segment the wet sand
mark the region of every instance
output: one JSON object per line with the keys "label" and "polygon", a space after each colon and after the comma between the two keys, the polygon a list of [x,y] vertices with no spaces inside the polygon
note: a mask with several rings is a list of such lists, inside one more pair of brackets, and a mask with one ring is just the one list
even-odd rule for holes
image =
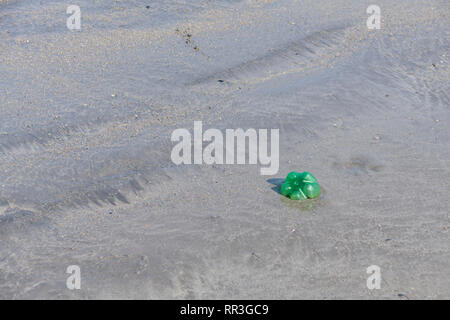
{"label": "wet sand", "polygon": [[[447,1],[378,1],[382,17],[381,30],[368,31],[366,8],[373,2],[332,0],[312,1],[115,1],[81,1],[82,29],[71,33],[66,27],[66,3],[54,1],[5,1],[0,4],[0,299],[187,299],[450,299],[449,187],[450,175],[450,75],[449,70],[450,6]],[[194,121],[202,121],[204,129],[280,128],[280,171],[274,176],[262,176],[258,165],[174,165],[171,160],[171,132],[179,127],[193,130]],[[324,189],[320,200],[297,202],[281,197],[278,187],[287,173],[291,171],[312,171]],[[70,264],[81,267],[81,290],[66,289],[66,269]],[[366,267],[378,264],[382,275],[381,290],[368,290]]]}

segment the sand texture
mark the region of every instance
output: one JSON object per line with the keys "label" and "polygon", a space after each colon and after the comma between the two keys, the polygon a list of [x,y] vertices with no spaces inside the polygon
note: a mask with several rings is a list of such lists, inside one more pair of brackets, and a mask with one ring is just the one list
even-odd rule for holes
{"label": "sand texture", "polygon": [[[450,299],[450,71],[450,3],[446,0],[379,0],[375,1],[327,0],[226,0],[206,1],[78,0],[82,15],[81,31],[69,31],[66,26],[68,2],[44,0],[0,0],[0,299],[304,299]],[[261,176],[259,165],[175,165],[171,160],[171,132],[179,127],[193,130],[194,121],[202,121],[204,128],[276,128],[280,130],[280,166],[277,175]],[[280,196],[279,187],[289,171],[309,171],[318,179],[323,191],[320,199],[297,202]],[[382,29],[368,31],[366,8],[374,2],[381,7]],[[81,290],[66,289],[66,269],[70,264],[81,267]],[[380,290],[368,290],[366,267],[380,265],[383,278]]]}

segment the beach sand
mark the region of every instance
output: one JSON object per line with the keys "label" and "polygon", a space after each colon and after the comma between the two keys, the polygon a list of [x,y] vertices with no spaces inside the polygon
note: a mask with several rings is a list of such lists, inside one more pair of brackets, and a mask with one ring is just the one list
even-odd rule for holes
{"label": "beach sand", "polygon": [[[450,5],[446,0],[412,1],[376,0],[381,9],[381,29],[368,31],[366,9],[373,1],[314,0],[294,1],[247,0],[195,1],[77,1],[81,9],[81,31],[67,30],[67,3],[52,1],[0,1],[0,298],[5,299],[432,299],[450,299],[449,183],[450,179],[450,88],[449,55]],[[274,176],[260,175],[260,165],[175,165],[171,160],[171,133],[180,127],[193,131],[194,121],[202,121],[204,129],[280,129],[280,167]],[[314,174],[324,190],[320,199],[296,202],[279,195],[279,186],[289,171],[308,171]],[[81,270],[81,290],[68,290],[66,284],[68,265],[78,265]],[[380,290],[368,290],[366,269],[373,264],[381,268],[382,281]]]}

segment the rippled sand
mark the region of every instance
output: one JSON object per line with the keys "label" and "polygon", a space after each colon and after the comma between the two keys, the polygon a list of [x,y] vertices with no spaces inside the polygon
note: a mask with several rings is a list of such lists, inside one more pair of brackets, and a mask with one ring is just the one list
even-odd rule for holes
{"label": "rippled sand", "polygon": [[[0,298],[62,299],[97,298],[292,299],[450,298],[449,186],[450,176],[450,75],[449,70],[450,6],[448,1],[377,1],[382,13],[381,30],[367,31],[367,2],[346,0],[264,1],[203,1],[78,1],[82,14],[82,29],[73,33],[66,28],[66,3],[54,1],[0,1]],[[262,176],[257,165],[199,165],[175,166],[170,159],[172,131],[178,128],[193,130],[194,121],[201,120],[206,128],[280,128],[280,170],[275,176]],[[291,170],[313,172],[324,190],[321,199],[299,203],[282,197],[277,188]],[[67,290],[65,272],[68,265],[80,265],[82,290]],[[380,291],[366,289],[367,266],[380,265],[383,280]]]}

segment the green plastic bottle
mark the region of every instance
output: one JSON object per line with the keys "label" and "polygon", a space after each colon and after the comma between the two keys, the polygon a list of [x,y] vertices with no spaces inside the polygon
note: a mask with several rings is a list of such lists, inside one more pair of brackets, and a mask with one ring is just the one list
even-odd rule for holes
{"label": "green plastic bottle", "polygon": [[281,187],[281,194],[293,200],[297,200],[312,199],[319,197],[321,193],[321,190],[316,178],[310,173],[305,171],[301,173],[297,172],[290,172],[287,176],[284,182]]}

